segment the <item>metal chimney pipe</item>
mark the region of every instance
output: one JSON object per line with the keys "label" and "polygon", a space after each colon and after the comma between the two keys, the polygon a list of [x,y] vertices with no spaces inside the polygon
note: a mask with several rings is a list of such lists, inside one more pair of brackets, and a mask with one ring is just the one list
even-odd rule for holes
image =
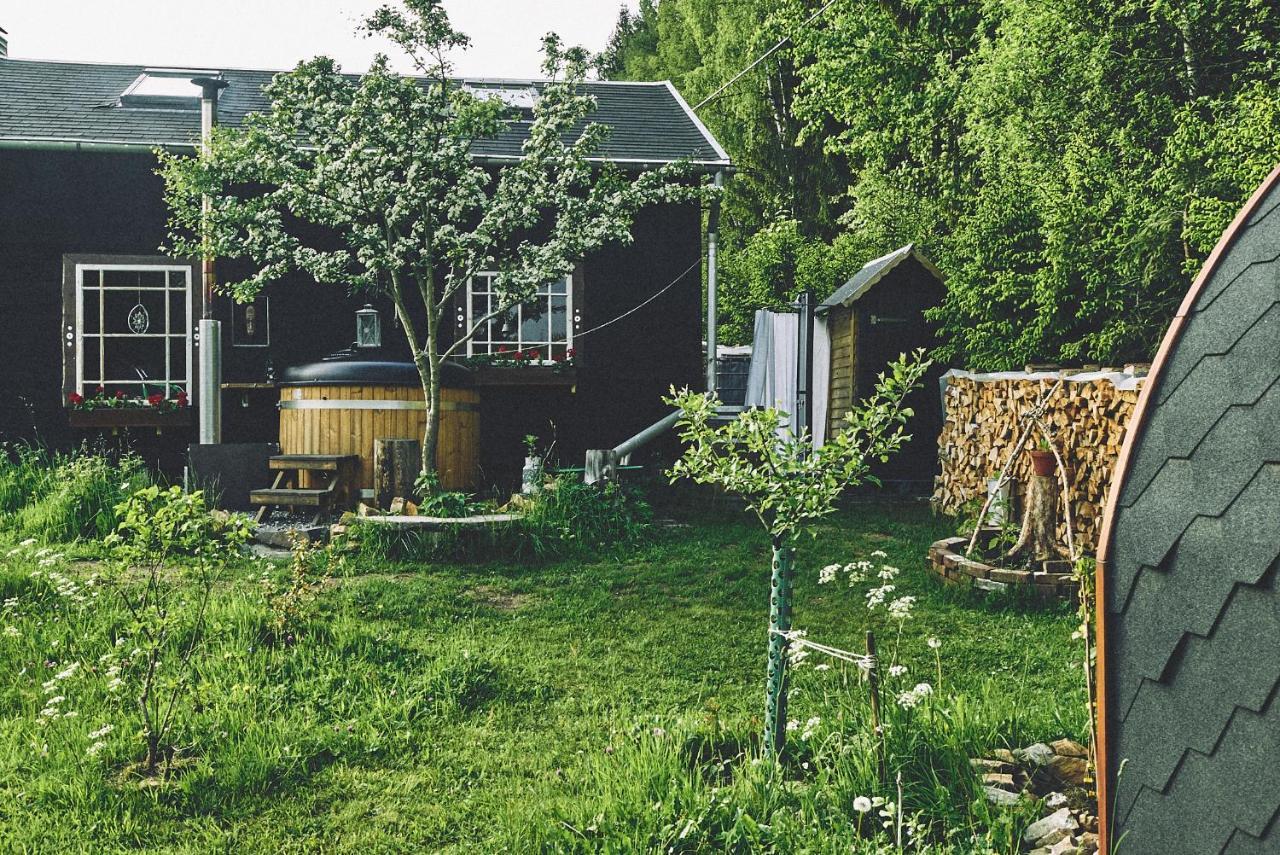
{"label": "metal chimney pipe", "polygon": [[[221,405],[222,365],[221,322],[212,317],[216,286],[215,258],[207,254],[202,260],[203,312],[198,327],[199,362],[197,398],[199,422],[198,439],[201,444],[216,444],[221,442]],[[219,92],[228,86],[227,81],[216,77],[198,77],[192,79],[192,83],[201,87],[201,153],[206,156],[210,151],[213,130],[217,123]],[[202,211],[207,218],[212,206],[211,199],[206,196],[202,201]]]}
{"label": "metal chimney pipe", "polygon": [[[709,394],[716,391],[718,383],[718,294],[717,267],[718,233],[720,214],[720,198],[718,193],[712,200],[708,216],[707,237],[707,280],[706,389]],[[723,171],[717,171],[714,178],[714,186],[718,192],[723,186]]]}

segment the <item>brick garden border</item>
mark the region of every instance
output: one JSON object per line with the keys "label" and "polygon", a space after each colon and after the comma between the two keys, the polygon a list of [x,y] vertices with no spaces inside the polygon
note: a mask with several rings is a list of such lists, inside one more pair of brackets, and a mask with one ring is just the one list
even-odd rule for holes
{"label": "brick garden border", "polygon": [[1078,585],[1069,572],[1043,572],[1002,568],[966,557],[963,552],[967,545],[967,537],[950,537],[935,542],[928,548],[929,568],[946,584],[968,583],[982,590],[1005,590],[1012,587],[1024,586],[1037,597],[1045,600],[1061,598],[1075,599],[1078,595]]}

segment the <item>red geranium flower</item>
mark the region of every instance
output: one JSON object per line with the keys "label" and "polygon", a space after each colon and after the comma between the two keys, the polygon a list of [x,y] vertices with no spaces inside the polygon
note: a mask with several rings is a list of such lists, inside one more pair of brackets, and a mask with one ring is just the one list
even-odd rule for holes
{"label": "red geranium flower", "polygon": [[105,387],[100,383],[96,388],[96,393],[101,396],[105,391]]}
{"label": "red geranium flower", "polygon": [[120,399],[125,399],[126,395],[123,389],[118,389],[115,394],[115,398]]}
{"label": "red geranium flower", "polygon": [[566,354],[567,358],[572,358],[576,356],[576,349],[571,347],[567,349]]}
{"label": "red geranium flower", "polygon": [[499,345],[497,353],[509,353],[511,348],[507,345]]}
{"label": "red geranium flower", "polygon": [[534,349],[529,352],[529,359],[537,360],[541,358],[541,353],[540,349]]}
{"label": "red geranium flower", "polygon": [[188,395],[185,391],[181,391],[176,395],[175,399],[179,407],[187,407],[189,402]]}
{"label": "red geranium flower", "polygon": [[76,407],[84,402],[84,397],[77,393],[73,392],[68,395],[68,402]]}
{"label": "red geranium flower", "polygon": [[155,393],[148,396],[147,399],[148,403],[153,406],[159,406],[164,402],[165,398],[164,393]]}
{"label": "red geranium flower", "polygon": [[552,359],[555,362],[559,363],[564,361],[565,355],[561,353],[553,354]]}

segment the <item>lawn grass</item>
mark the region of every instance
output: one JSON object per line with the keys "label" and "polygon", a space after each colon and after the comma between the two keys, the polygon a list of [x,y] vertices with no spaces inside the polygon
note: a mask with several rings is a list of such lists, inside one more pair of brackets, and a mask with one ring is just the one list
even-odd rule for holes
{"label": "lawn grass", "polygon": [[[189,757],[172,783],[144,788],[120,774],[138,755],[137,717],[90,681],[67,681],[67,704],[79,717],[59,722],[53,739],[34,724],[44,699],[40,685],[69,661],[92,663],[111,646],[124,615],[106,595],[73,614],[59,603],[29,551],[2,560],[0,591],[7,599],[0,642],[0,850],[244,852],[392,851],[641,851],[678,842],[677,851],[732,849],[848,851],[848,806],[824,802],[844,784],[824,778],[823,793],[799,771],[779,786],[752,778],[748,763],[739,762],[740,799],[724,817],[716,765],[757,736],[762,709],[768,566],[768,541],[750,518],[728,509],[683,510],[688,526],[656,530],[651,544],[621,559],[518,565],[395,565],[349,557],[321,587],[292,645],[269,644],[271,614],[260,593],[261,564],[238,566],[216,592],[192,710],[181,717],[176,732]],[[859,650],[868,627],[892,645],[895,630],[882,615],[871,620],[857,592],[817,584],[817,568],[883,551],[902,571],[898,591],[920,598],[902,633],[900,658],[930,680],[935,665],[926,638],[940,637],[945,691],[961,700],[954,729],[971,748],[1085,734],[1086,719],[1069,607],[1041,609],[1011,598],[941,588],[925,568],[925,547],[952,528],[921,505],[867,503],[843,509],[800,546],[795,625],[828,644]],[[791,718],[835,717],[832,672],[797,671]],[[109,721],[117,726],[102,754],[86,758],[87,732]],[[61,571],[78,579],[94,571],[90,564],[70,564]],[[945,798],[958,784],[942,779],[931,790]]]}

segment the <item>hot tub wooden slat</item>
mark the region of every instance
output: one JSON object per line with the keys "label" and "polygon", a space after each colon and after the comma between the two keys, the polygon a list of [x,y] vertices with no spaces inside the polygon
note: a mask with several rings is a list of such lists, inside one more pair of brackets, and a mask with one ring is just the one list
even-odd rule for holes
{"label": "hot tub wooden slat", "polygon": [[[280,437],[283,454],[357,455],[360,459],[359,484],[362,489],[372,489],[374,440],[402,438],[421,440],[425,427],[426,416],[421,388],[386,386],[285,386],[281,387]],[[474,389],[442,389],[441,428],[436,462],[445,489],[476,490],[478,463],[479,394]]]}

